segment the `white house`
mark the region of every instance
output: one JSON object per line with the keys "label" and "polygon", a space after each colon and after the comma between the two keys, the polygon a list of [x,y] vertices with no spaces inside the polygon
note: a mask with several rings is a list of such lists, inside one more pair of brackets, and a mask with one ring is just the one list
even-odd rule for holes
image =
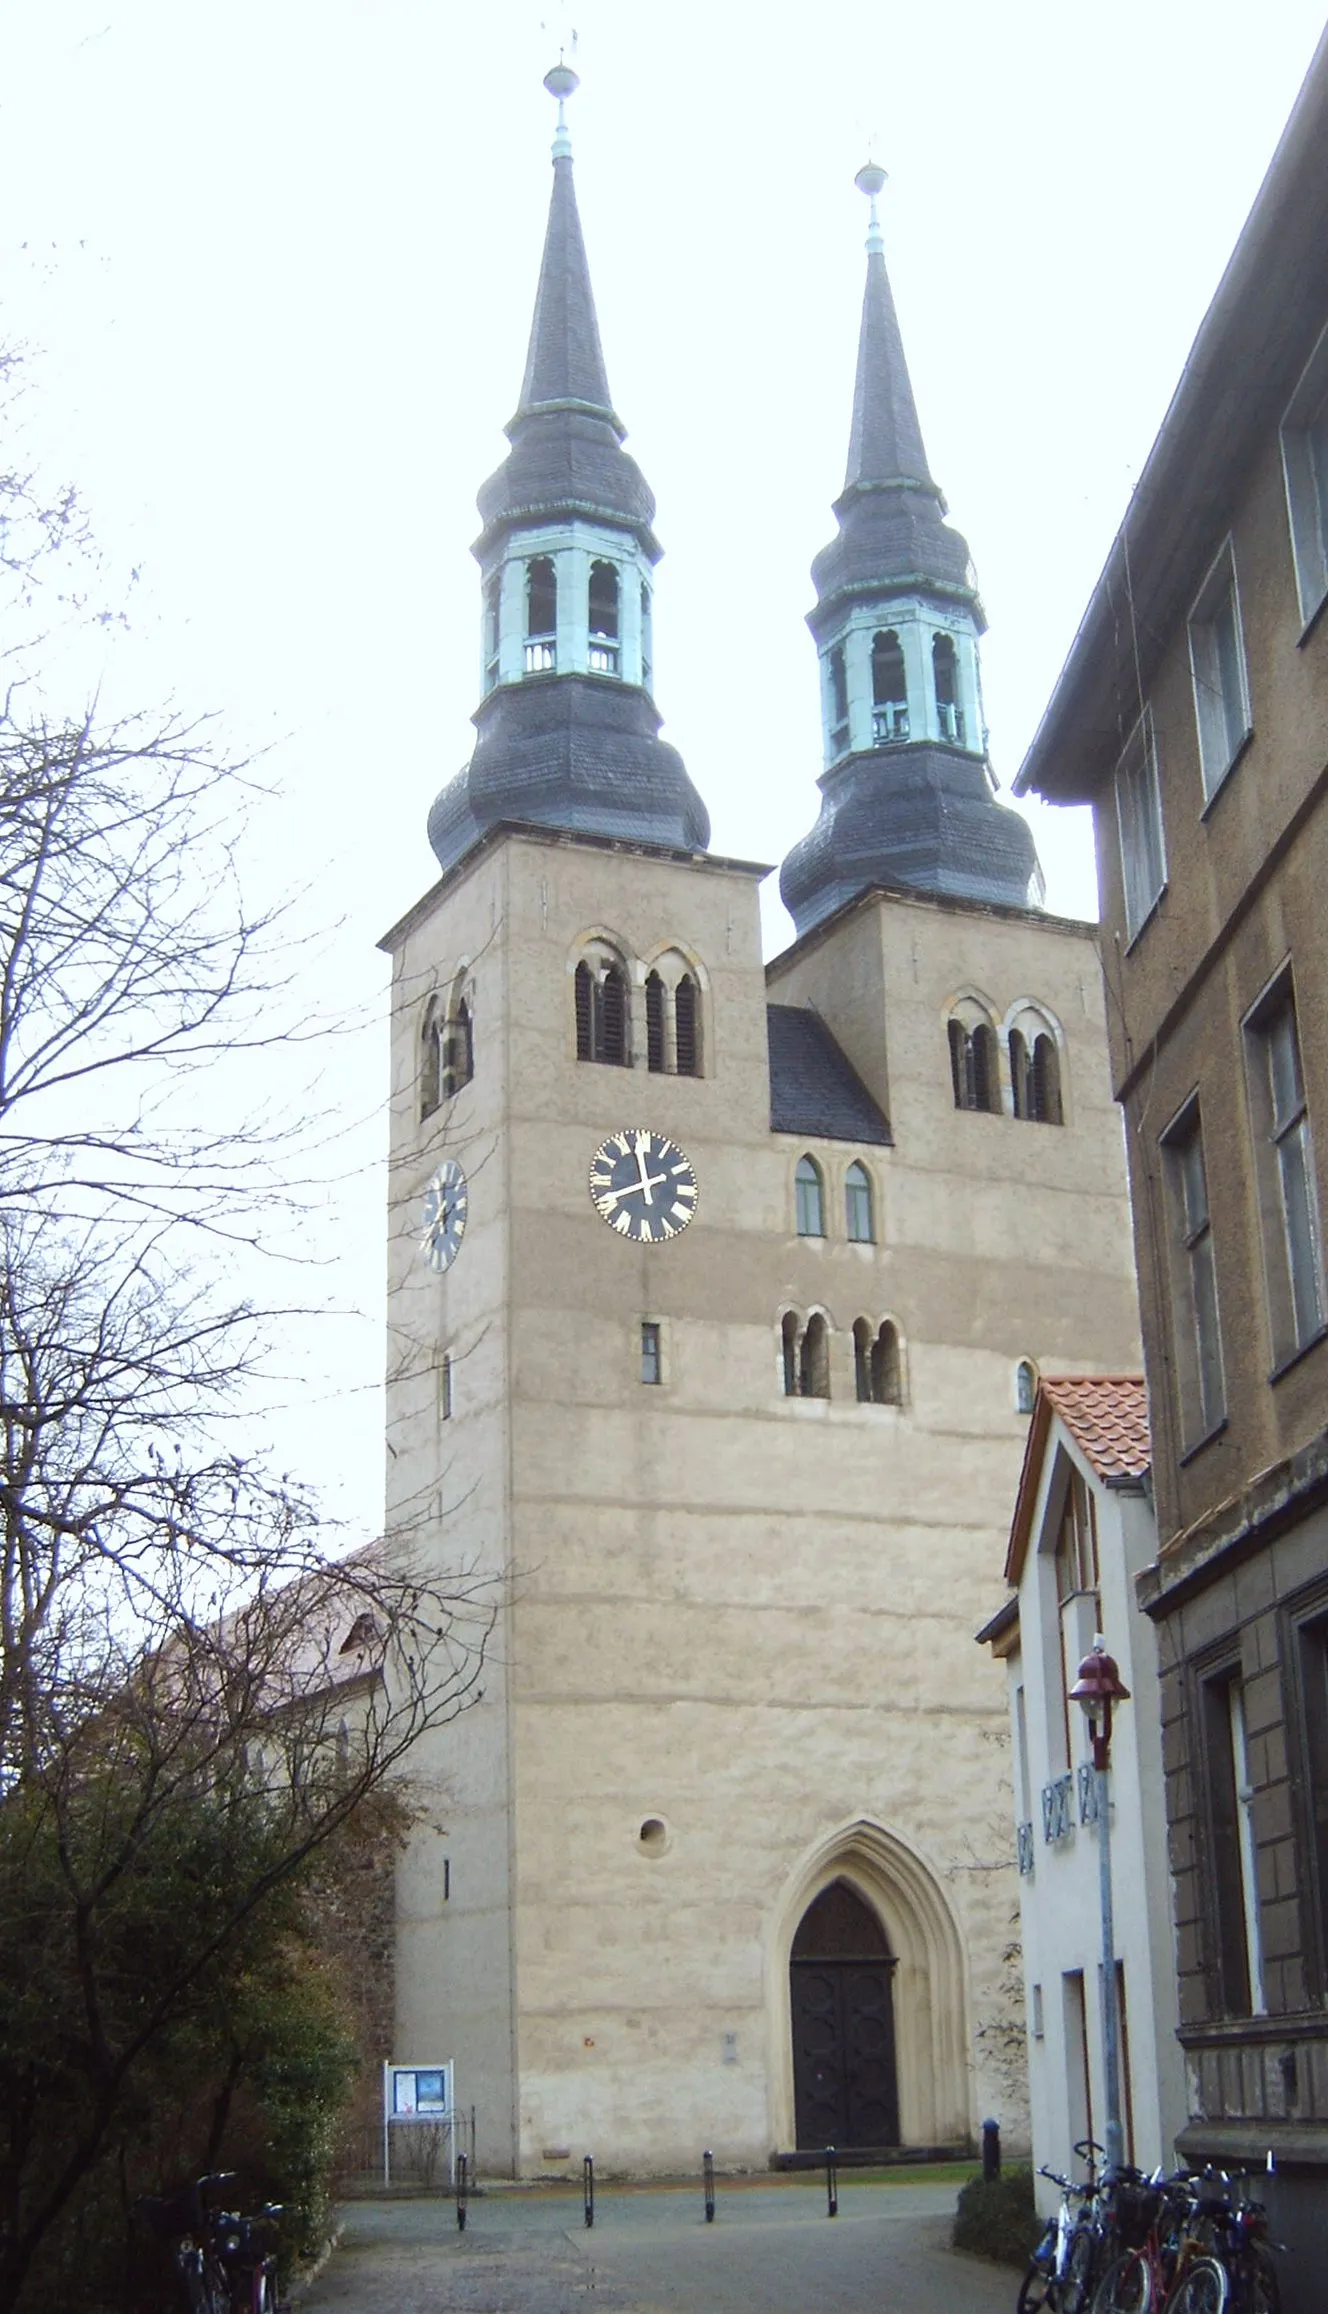
{"label": "white house", "polygon": [[[1012,1595],[977,1637],[1007,1664],[1034,2164],[1066,2169],[1075,2140],[1104,2137],[1101,1918],[1095,1783],[1084,1716],[1067,1698],[1080,1661],[1101,1631],[1132,1697],[1116,1711],[1111,1754],[1112,1855],[1123,2128],[1126,2156],[1148,2169],[1173,2159],[1173,2141],[1185,2118],[1183,2062],[1178,2042],[1163,1794],[1156,1632],[1135,1602],[1134,1577],[1156,1557],[1145,1386],[1141,1376],[1042,1377],[1037,1388],[1005,1567]],[[1054,2205],[1055,2190],[1038,2181],[1045,2207]]]}

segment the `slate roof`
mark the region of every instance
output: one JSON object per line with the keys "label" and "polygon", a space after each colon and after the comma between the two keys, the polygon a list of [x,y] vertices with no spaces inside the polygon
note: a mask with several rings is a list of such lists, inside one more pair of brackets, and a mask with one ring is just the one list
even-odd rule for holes
{"label": "slate roof", "polygon": [[1097,1475],[1107,1487],[1140,1487],[1152,1464],[1145,1381],[1141,1375],[1088,1375],[1080,1376],[1043,1376],[1039,1378],[1013,1517],[1005,1567],[1006,1581],[1018,1585],[1031,1534],[1032,1522],[1041,1483],[1044,1456],[1053,1418],[1059,1417]]}
{"label": "slate roof", "polygon": [[819,1015],[802,1007],[772,1003],[767,1009],[771,1094],[771,1130],[810,1137],[888,1146],[893,1142],[885,1116]]}

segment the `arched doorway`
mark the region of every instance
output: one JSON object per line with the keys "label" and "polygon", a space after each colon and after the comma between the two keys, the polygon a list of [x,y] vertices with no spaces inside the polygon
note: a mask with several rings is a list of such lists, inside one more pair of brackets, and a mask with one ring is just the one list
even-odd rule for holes
{"label": "arched doorway", "polygon": [[837,1878],[816,1897],[804,1913],[791,1945],[790,1976],[796,2141],[799,2148],[889,2146],[900,2143],[893,2008],[894,1959],[879,1919],[846,1881]]}

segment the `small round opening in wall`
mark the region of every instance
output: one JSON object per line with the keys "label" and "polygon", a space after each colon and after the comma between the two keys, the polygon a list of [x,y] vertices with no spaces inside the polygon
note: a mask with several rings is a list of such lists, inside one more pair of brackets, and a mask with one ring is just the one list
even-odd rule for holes
{"label": "small round opening in wall", "polygon": [[663,1852],[668,1842],[667,1828],[663,1820],[656,1817],[649,1817],[642,1822],[638,1836],[640,1848],[647,1854],[657,1855]]}

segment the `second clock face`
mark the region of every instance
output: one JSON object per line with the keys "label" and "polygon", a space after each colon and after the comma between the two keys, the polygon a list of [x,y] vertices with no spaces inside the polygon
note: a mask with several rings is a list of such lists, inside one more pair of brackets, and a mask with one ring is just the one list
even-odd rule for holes
{"label": "second clock face", "polygon": [[437,1271],[445,1271],[456,1257],[465,1230],[468,1211],[468,1187],[463,1170],[455,1160],[446,1160],[429,1182],[424,1196],[422,1245],[429,1263]]}
{"label": "second clock face", "polygon": [[691,1219],[697,1204],[698,1184],[690,1160],[673,1140],[646,1128],[627,1128],[608,1138],[597,1151],[590,1167],[590,1194],[600,1216],[620,1235],[642,1243],[661,1242],[677,1235]]}

